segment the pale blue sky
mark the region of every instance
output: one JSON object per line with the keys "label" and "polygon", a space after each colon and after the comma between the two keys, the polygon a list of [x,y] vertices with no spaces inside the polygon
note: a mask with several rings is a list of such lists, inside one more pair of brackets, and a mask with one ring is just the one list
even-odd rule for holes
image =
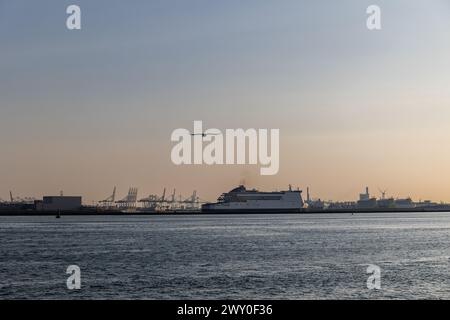
{"label": "pale blue sky", "polygon": [[[248,174],[245,168],[174,168],[170,161],[170,134],[176,127],[192,128],[192,120],[203,120],[207,127],[230,128],[281,128],[281,174],[271,178],[252,178],[257,187],[282,187],[288,183],[301,186],[313,185],[321,197],[354,198],[356,191],[368,184],[390,186],[396,194],[450,200],[450,188],[440,183],[442,176],[450,178],[450,171],[444,164],[450,157],[445,141],[449,138],[450,103],[450,4],[447,0],[343,1],[255,1],[110,1],[43,1],[0,0],[0,141],[2,148],[0,197],[5,198],[9,189],[36,196],[64,189],[93,200],[119,184],[124,191],[130,185],[136,185],[147,192],[156,192],[164,186],[176,186],[188,194],[194,178],[197,183],[193,186],[211,198]],[[77,3],[82,8],[82,31],[70,31],[65,28],[66,6]],[[371,32],[366,29],[366,7],[377,3],[382,9],[382,31]],[[414,160],[405,167],[402,155]],[[364,170],[379,165],[381,171]],[[343,181],[338,187],[330,177]],[[207,188],[212,179],[220,182]],[[426,150],[428,158],[416,152]]]}

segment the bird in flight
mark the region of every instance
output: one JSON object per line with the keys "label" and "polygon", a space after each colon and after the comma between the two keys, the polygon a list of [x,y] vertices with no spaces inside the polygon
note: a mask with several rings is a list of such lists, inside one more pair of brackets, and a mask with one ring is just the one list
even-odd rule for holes
{"label": "bird in flight", "polygon": [[199,135],[203,137],[209,136],[220,135],[220,133],[208,133],[202,132],[204,133],[191,133],[191,136],[195,136]]}

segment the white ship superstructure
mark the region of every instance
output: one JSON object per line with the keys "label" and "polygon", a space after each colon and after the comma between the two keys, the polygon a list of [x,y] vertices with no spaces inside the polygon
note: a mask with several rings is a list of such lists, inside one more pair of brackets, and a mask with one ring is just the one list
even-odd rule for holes
{"label": "white ship superstructure", "polygon": [[303,207],[303,201],[301,195],[301,190],[292,190],[290,186],[289,191],[271,192],[261,192],[254,189],[248,190],[242,185],[241,185],[227,193],[222,194],[216,203],[207,203],[202,206],[202,212],[209,213],[217,213],[221,212],[226,213],[243,213],[248,212],[259,213],[270,212],[277,213],[300,212]]}

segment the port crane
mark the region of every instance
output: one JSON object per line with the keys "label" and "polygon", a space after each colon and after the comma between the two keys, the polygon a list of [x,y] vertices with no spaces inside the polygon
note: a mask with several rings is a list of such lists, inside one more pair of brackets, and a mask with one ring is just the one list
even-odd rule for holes
{"label": "port crane", "polygon": [[151,211],[189,210],[195,210],[199,209],[201,204],[208,202],[199,198],[195,189],[190,197],[183,197],[180,193],[177,196],[176,189],[167,197],[166,188],[164,188],[161,196],[153,194],[141,199],[137,200],[138,189],[133,187],[129,188],[128,194],[123,199],[116,201],[116,187],[114,187],[112,194],[105,199],[98,202],[100,207],[107,209],[117,209]]}
{"label": "port crane", "polygon": [[139,199],[139,203],[142,203],[143,208],[146,209],[152,209],[152,210],[160,207],[162,205],[160,204],[166,203],[165,197],[166,193],[166,188],[164,188],[162,196],[160,197],[156,195],[152,194],[147,197],[140,200]]}
{"label": "port crane", "polygon": [[12,191],[9,192],[10,203],[13,204],[30,204],[34,202],[35,200],[35,198],[33,197],[14,197]]}
{"label": "port crane", "polygon": [[387,190],[388,189],[384,190],[381,190],[379,187],[378,189],[381,194],[381,199],[383,200],[387,199],[385,198]]}
{"label": "port crane", "polygon": [[201,203],[205,203],[208,201],[202,201],[197,195],[197,191],[194,190],[192,195],[185,199],[181,194],[177,197],[175,188],[169,199],[166,199],[166,189],[165,187],[162,196],[160,197],[156,195],[151,195],[138,201],[143,204],[142,205],[144,209],[152,209],[161,211],[170,210],[199,209]]}
{"label": "port crane", "polygon": [[116,187],[114,187],[112,195],[111,195],[105,199],[100,201],[99,203],[103,206],[106,207],[113,207],[115,201],[116,195]]}
{"label": "port crane", "polygon": [[128,209],[134,209],[136,206],[138,192],[138,188],[130,187],[128,193],[124,198],[120,200],[115,202],[118,206],[118,207]]}

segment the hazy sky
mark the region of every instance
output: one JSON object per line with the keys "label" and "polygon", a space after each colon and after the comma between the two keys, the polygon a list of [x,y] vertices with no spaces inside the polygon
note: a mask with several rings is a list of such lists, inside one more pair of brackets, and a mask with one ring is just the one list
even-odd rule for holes
{"label": "hazy sky", "polygon": [[[284,189],[290,183],[303,189],[310,185],[315,198],[351,200],[367,185],[379,196],[377,188],[388,189],[387,195],[450,201],[450,4],[448,0],[361,0],[321,1],[281,0],[213,1],[209,0],[49,1],[0,0],[0,197],[6,200],[10,189],[18,196],[37,196],[60,193],[83,195],[86,201],[105,199],[116,185],[121,197],[131,185],[139,188],[141,197],[175,188],[187,197],[195,188],[203,199],[212,200],[241,181],[263,190]],[[259,166],[174,166],[170,160],[171,132],[177,128],[192,129],[193,120],[202,120],[206,128],[280,128],[280,170],[277,176],[259,176]],[[66,27],[66,6],[77,3],[82,9],[82,31],[69,31]],[[369,31],[366,27],[366,7],[376,3],[382,8],[382,31]]]}

